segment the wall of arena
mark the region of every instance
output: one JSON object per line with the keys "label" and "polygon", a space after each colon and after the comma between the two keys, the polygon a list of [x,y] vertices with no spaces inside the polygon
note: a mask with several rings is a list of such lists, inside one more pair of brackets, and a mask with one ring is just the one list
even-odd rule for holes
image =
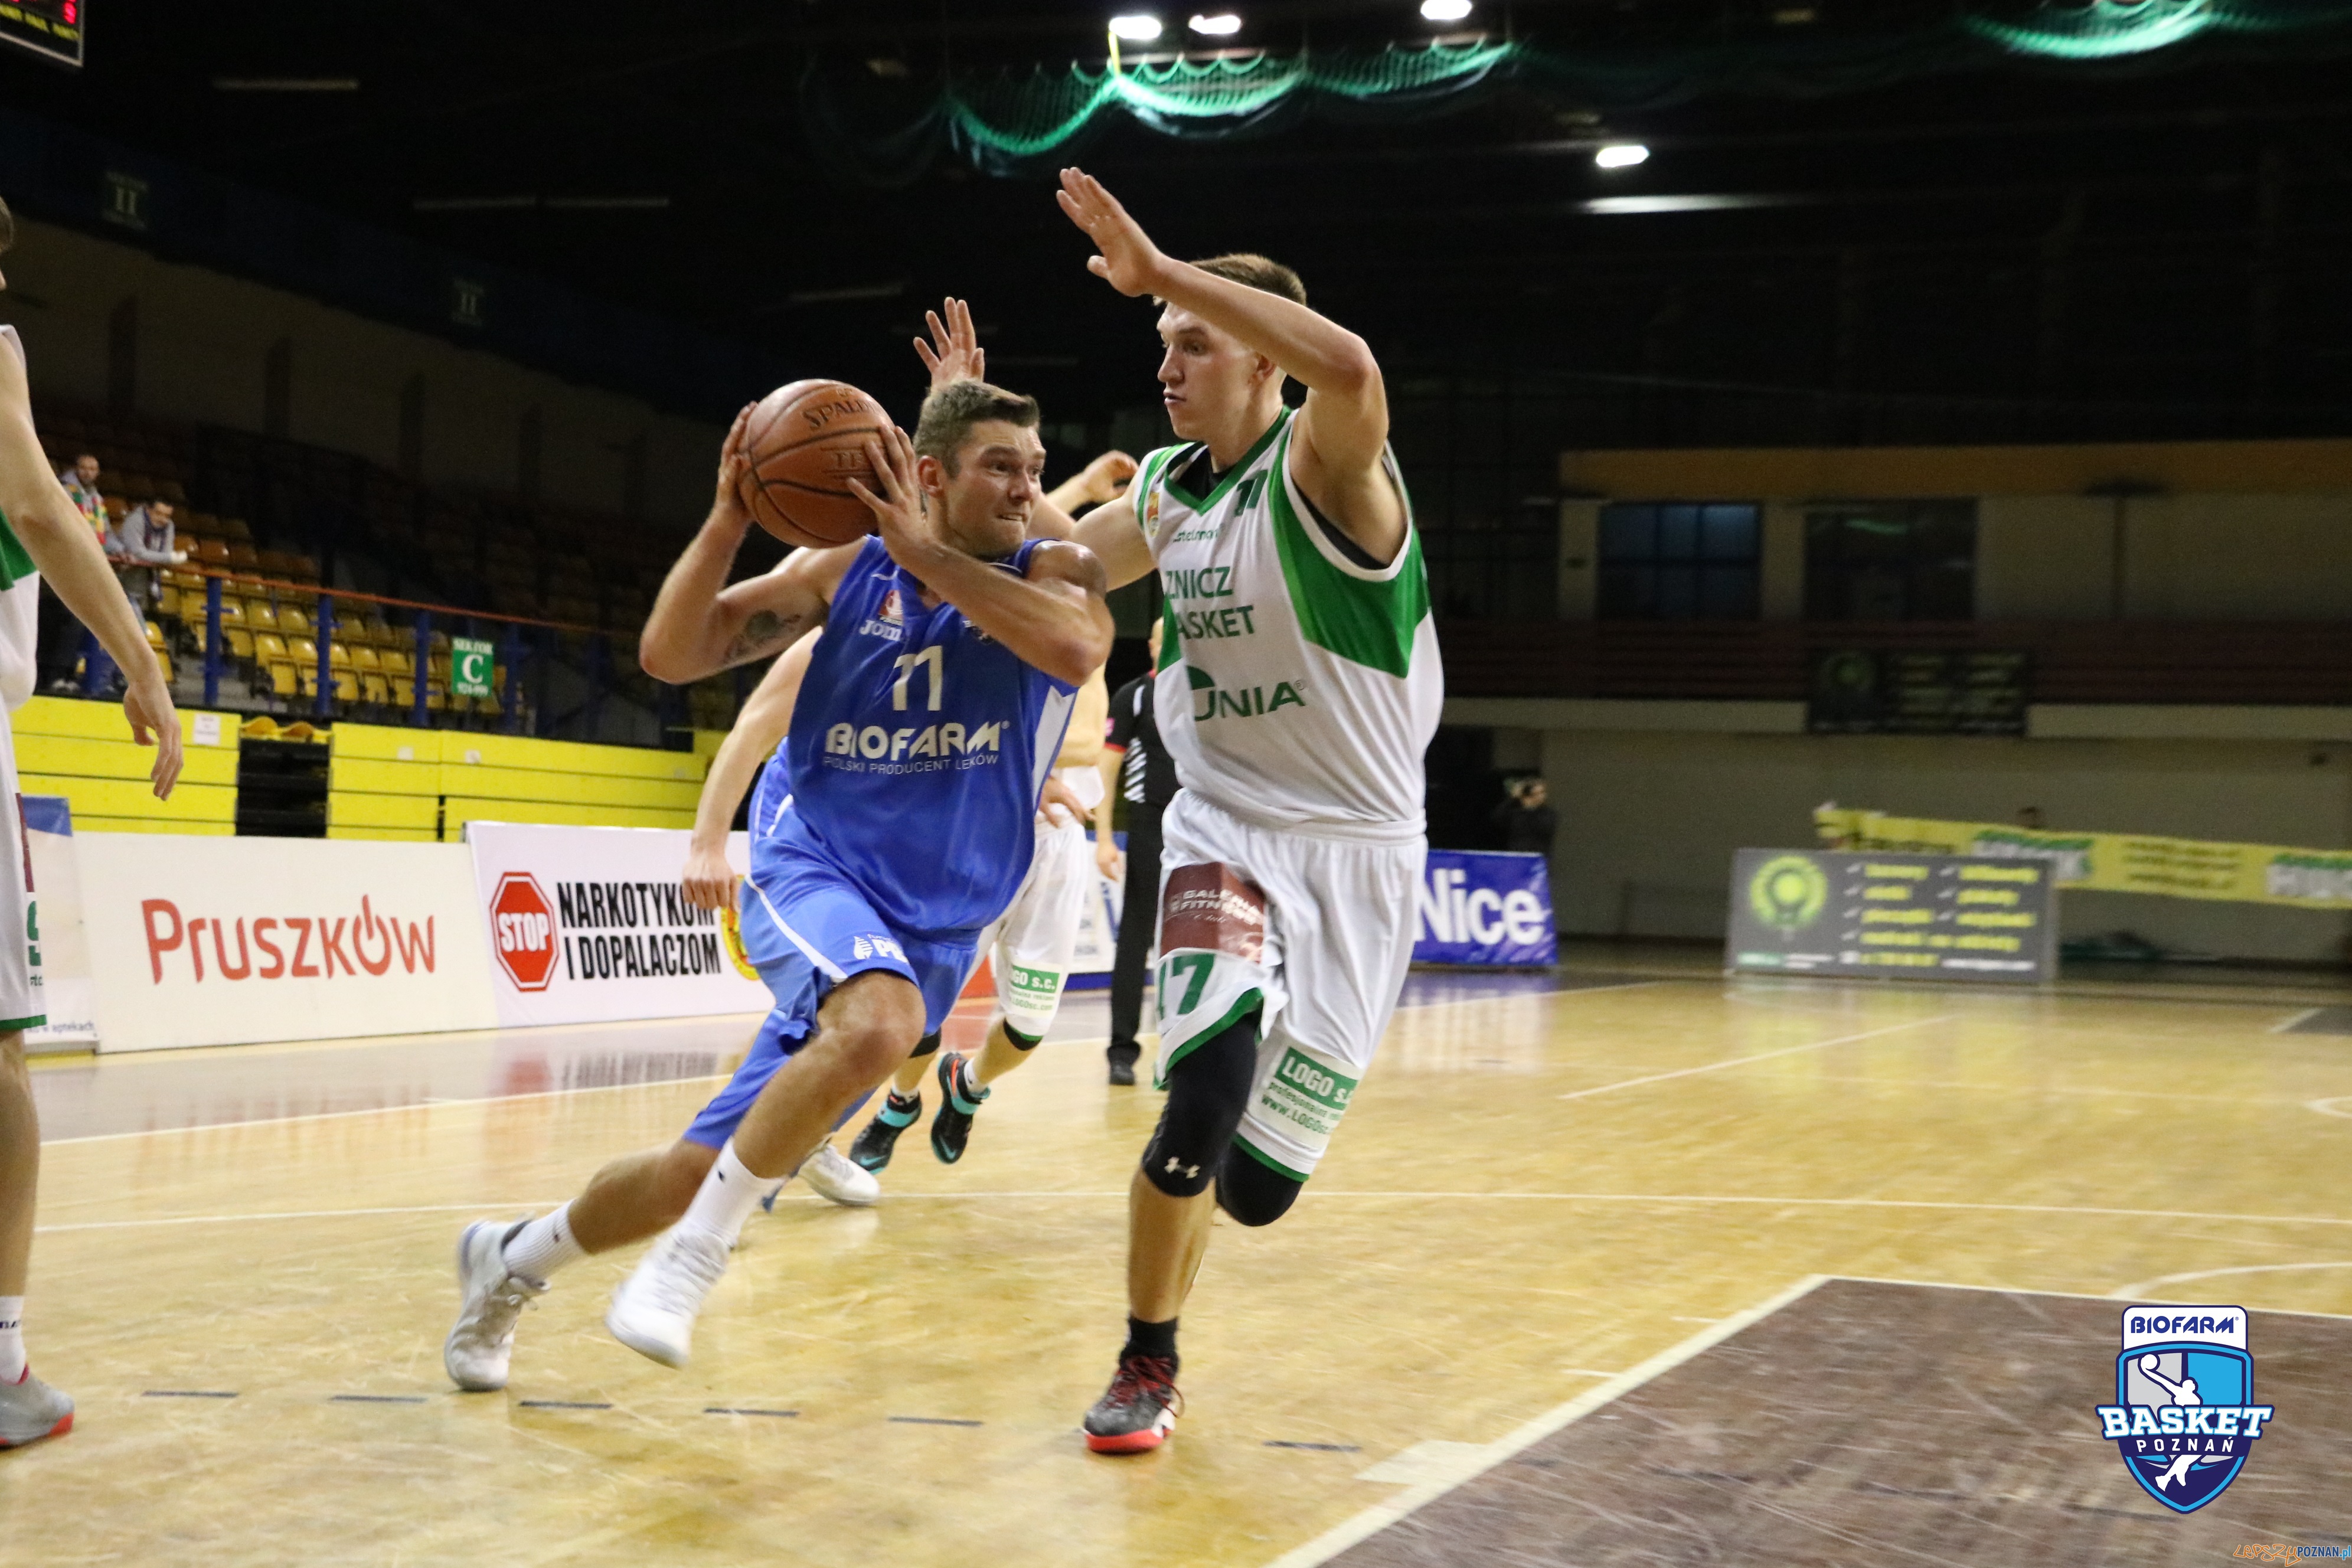
{"label": "wall of arena", "polygon": [[[624,510],[629,447],[645,441],[645,511],[651,520],[677,526],[697,521],[707,509],[719,426],[664,415],[636,399],[571,384],[439,338],[366,320],[292,293],[166,260],[67,228],[19,219],[19,240],[5,260],[10,316],[26,342],[37,405],[45,398],[103,406],[112,391],[111,321],[124,300],[136,300],[136,408],[152,415],[288,437],[400,467],[403,394],[419,377],[423,390],[422,480],[511,493],[520,486],[524,416],[541,411],[540,494],[550,501],[608,512]],[[267,429],[268,358],[281,340],[292,345],[285,429]]]}

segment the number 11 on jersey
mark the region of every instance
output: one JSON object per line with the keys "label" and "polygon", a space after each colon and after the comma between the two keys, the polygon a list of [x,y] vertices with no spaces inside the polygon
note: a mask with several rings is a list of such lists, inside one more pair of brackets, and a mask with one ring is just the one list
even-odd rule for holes
{"label": "number 11 on jersey", "polygon": [[929,711],[938,712],[941,710],[943,697],[941,646],[932,645],[915,654],[898,656],[893,662],[898,673],[893,688],[893,709],[902,712],[908,708],[908,682],[917,668],[929,665]]}

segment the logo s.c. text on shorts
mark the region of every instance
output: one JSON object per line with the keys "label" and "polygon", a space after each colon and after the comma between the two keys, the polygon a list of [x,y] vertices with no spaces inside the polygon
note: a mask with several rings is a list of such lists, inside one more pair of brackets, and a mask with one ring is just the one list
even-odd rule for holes
{"label": "logo s.c. text on shorts", "polygon": [[2252,1404],[2252,1360],[2247,1347],[2247,1314],[2238,1306],[2132,1306],[2121,1315],[2121,1352],[2116,1360],[2117,1405],[2096,1406],[2104,1436],[2116,1440],[2125,1465],[2145,1491],[2177,1512],[2189,1513],[2212,1500],[2235,1479],[2273,1414],[2273,1406]]}
{"label": "logo s.c. text on shorts", "polygon": [[1160,948],[1164,952],[1189,950],[1213,951],[1254,963],[1263,961],[1266,900],[1262,890],[1227,865],[1214,862],[1182,865],[1169,871],[1163,889]]}
{"label": "logo s.c. text on shorts", "polygon": [[1790,935],[1811,924],[1822,912],[1828,900],[1829,886],[1825,873],[1812,857],[1788,854],[1767,861],[1752,875],[1747,894],[1753,915],[1763,924]]}
{"label": "logo s.c. text on shorts", "polygon": [[1303,1144],[1318,1151],[1332,1134],[1340,1117],[1345,1113],[1360,1080],[1318,1061],[1291,1046],[1260,1092],[1260,1108],[1289,1122]]}

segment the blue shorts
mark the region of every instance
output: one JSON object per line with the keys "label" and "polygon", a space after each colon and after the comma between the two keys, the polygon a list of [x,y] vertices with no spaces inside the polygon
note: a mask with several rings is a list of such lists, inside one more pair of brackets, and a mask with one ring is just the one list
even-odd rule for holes
{"label": "blue shorts", "polygon": [[740,1068],[686,1131],[685,1140],[713,1148],[722,1147],[776,1071],[814,1034],[819,1006],[832,989],[857,973],[878,970],[898,974],[918,986],[924,999],[926,1034],[939,1031],[956,1001],[975,957],[977,935],[950,942],[900,935],[890,931],[847,875],[825,862],[790,849],[763,846],[741,890],[740,933],[746,954],[777,1001]]}

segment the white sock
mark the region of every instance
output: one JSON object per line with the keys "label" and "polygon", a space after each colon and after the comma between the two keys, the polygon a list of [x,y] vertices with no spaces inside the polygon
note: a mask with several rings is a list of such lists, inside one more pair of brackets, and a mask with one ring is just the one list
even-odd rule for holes
{"label": "white sock", "polygon": [[680,1224],[713,1233],[731,1247],[735,1244],[749,1215],[777,1178],[757,1176],[740,1160],[730,1137],[696,1195]]}
{"label": "white sock", "polygon": [[568,1203],[550,1214],[527,1222],[503,1243],[502,1256],[509,1271],[544,1283],[555,1270],[586,1256],[569,1226]]}
{"label": "white sock", "polygon": [[13,1384],[21,1380],[27,1369],[22,1334],[23,1296],[0,1298],[0,1384]]}

